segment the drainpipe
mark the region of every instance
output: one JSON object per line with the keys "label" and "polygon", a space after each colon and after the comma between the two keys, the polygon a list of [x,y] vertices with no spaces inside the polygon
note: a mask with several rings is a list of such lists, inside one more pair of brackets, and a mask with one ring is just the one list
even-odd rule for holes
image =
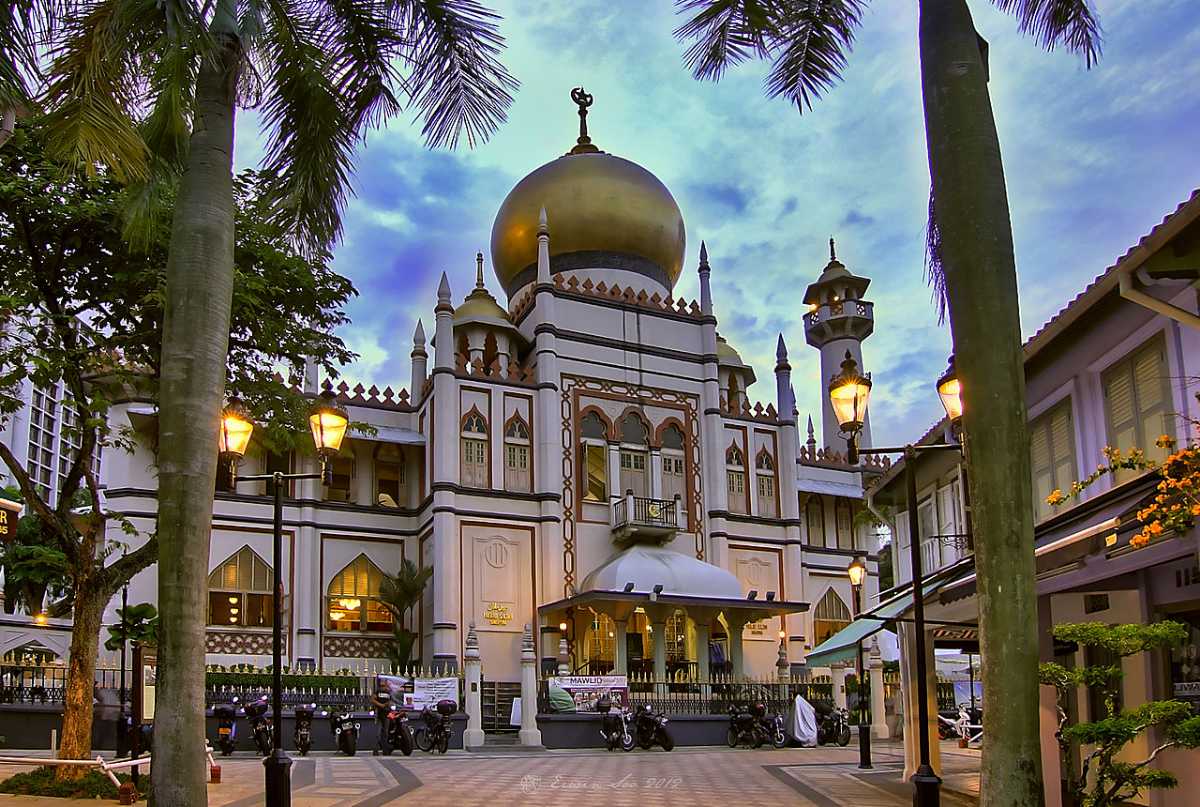
{"label": "drainpipe", "polygon": [[1200,329],[1200,317],[1182,308],[1154,297],[1142,291],[1136,287],[1133,270],[1118,272],[1119,290],[1121,297],[1190,327]]}

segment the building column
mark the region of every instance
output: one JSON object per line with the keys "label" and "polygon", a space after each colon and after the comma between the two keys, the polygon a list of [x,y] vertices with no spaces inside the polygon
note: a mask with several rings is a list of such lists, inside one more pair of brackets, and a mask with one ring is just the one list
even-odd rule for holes
{"label": "building column", "polygon": [[890,731],[886,721],[885,689],[883,671],[883,664],[877,642],[873,641],[868,663],[869,667],[869,676],[871,719],[871,734],[876,739],[889,739]]}
{"label": "building column", "polygon": [[443,273],[437,294],[438,302],[435,308],[435,366],[433,370],[433,395],[439,410],[433,420],[432,494],[433,504],[431,554],[433,596],[432,655],[421,662],[442,670],[457,670],[460,646],[457,620],[461,611],[460,586],[461,562],[459,537],[456,525],[454,485],[458,482],[459,424],[457,381],[455,377],[451,292],[447,276]]}
{"label": "building column", "polygon": [[[706,503],[709,513],[700,513],[699,518],[708,520],[709,540],[705,560],[719,567],[728,569],[728,538],[725,516],[710,513],[725,513],[728,509],[728,495],[725,478],[723,417],[721,413],[716,333],[716,320],[713,311],[710,277],[711,273],[706,246],[702,241],[700,250],[698,271],[700,283],[702,324],[703,369],[702,373],[703,385],[702,397],[703,413],[702,433],[703,445],[712,447],[703,453],[703,468],[696,471],[702,474]],[[734,639],[730,636],[731,649]]]}
{"label": "building column", "polygon": [[465,679],[466,692],[465,699],[468,723],[464,733],[464,747],[468,748],[482,746],[485,741],[485,734],[482,728],[481,681],[481,662],[477,636],[474,623],[471,623],[468,631],[464,653]]}
{"label": "building column", "polygon": [[654,615],[652,622],[654,673],[656,680],[663,681],[666,677],[666,645],[665,641],[666,625],[666,616]]}
{"label": "building column", "polygon": [[540,747],[542,743],[541,733],[537,726],[537,700],[538,680],[532,630],[531,625],[526,622],[522,639],[521,662],[521,727],[518,734],[520,745]]}
{"label": "building column", "polygon": [[614,674],[621,675],[628,675],[627,631],[628,620],[614,620]]}
{"label": "building column", "polygon": [[726,613],[726,620],[728,627],[729,659],[732,669],[732,676],[736,679],[744,675],[743,636],[745,621],[737,617],[732,617]]}
{"label": "building column", "polygon": [[711,675],[709,646],[711,627],[705,615],[694,621],[696,640],[697,670],[700,681],[708,681]]}
{"label": "building column", "polygon": [[647,470],[649,474],[649,494],[651,498],[658,499],[663,499],[662,482],[662,460],[661,451],[656,448],[652,448],[649,454],[649,461]]}
{"label": "building column", "polygon": [[[912,623],[897,623],[900,650],[901,688],[904,715],[903,732],[905,759],[904,780],[908,780],[914,775],[919,764],[919,724],[916,698],[921,696],[922,688],[916,680],[916,635]],[[940,776],[941,770],[937,723],[937,705],[936,672],[933,637],[927,628],[926,647],[926,661],[927,675],[923,690],[928,703],[929,722],[925,728],[929,733],[930,743],[930,764],[935,773]]]}
{"label": "building column", "polygon": [[[1058,691],[1054,686],[1041,685],[1039,689],[1039,717],[1045,802],[1045,807],[1062,807],[1062,797],[1063,761],[1059,747],[1054,737],[1058,729]],[[1044,662],[1054,661],[1054,652],[1052,594],[1038,597],[1038,611],[1039,661]]]}
{"label": "building column", "polygon": [[831,665],[832,681],[832,694],[835,707],[842,709],[848,709],[848,699],[846,689],[846,683],[847,667],[843,664],[835,664]]}

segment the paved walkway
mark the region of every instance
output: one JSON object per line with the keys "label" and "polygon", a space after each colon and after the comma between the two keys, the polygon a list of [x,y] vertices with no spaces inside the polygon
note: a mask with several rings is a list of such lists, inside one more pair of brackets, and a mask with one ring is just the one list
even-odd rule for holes
{"label": "paved walkway", "polygon": [[[377,758],[366,754],[350,758],[322,754],[294,761],[293,772],[294,807],[379,807],[410,804],[425,807],[518,807],[522,805],[652,807],[683,804],[692,807],[774,804],[828,807],[902,807],[911,804],[911,788],[900,780],[902,757],[898,744],[876,744],[873,771],[857,769],[857,749],[749,749],[679,748],[669,754],[660,750],[610,753],[586,750],[537,753],[499,750],[494,753],[452,752],[443,757],[423,754]],[[221,759],[223,784],[208,787],[212,807],[256,807],[263,804],[261,761],[248,755]],[[960,751],[947,744],[943,749],[946,782],[942,804],[964,807],[978,802],[963,793],[978,793],[978,752]],[[0,795],[0,807],[84,804],[80,802]]]}

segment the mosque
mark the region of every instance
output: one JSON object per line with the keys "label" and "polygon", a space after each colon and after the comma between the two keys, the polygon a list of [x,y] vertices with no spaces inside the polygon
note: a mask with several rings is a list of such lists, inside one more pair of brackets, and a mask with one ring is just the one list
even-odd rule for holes
{"label": "mosque", "polygon": [[[567,153],[524,176],[498,207],[491,235],[491,266],[503,300],[488,288],[483,253],[477,256],[474,287],[456,294],[445,274],[432,301],[432,337],[417,321],[408,390],[333,388],[352,420],[373,426],[373,433],[353,432],[333,462],[332,483],[297,481],[285,492],[283,568],[271,567],[271,503],[264,485],[216,491],[209,565],[207,649],[209,664],[270,664],[273,575],[282,574],[286,596],[285,664],[328,669],[386,659],[393,616],[377,602],[384,573],[395,573],[404,558],[433,568],[410,627],[419,637],[413,655],[424,665],[458,668],[469,626],[475,625],[486,675],[501,682],[519,680],[520,641],[525,624],[532,624],[541,657],[553,660],[566,637],[571,669],[590,674],[610,672],[774,674],[780,667],[803,670],[806,651],[852,621],[848,564],[858,553],[868,557],[868,602],[877,590],[874,531],[863,520],[862,474],[878,470],[869,464],[851,468],[834,449],[819,447],[811,416],[803,430],[795,407],[788,351],[779,336],[773,393],[755,402],[756,372],[718,332],[720,301],[713,299],[709,277],[721,269],[715,251],[711,261],[704,243],[690,253],[699,276],[699,301],[686,301],[673,292],[688,258],[685,224],[673,195],[657,177],[633,161],[602,151],[586,133],[589,98],[579,90],[580,138]],[[823,270],[813,272],[801,309],[806,341],[826,383],[848,354],[862,367],[861,343],[873,331],[873,305],[864,298],[869,280],[853,274],[832,253]],[[154,410],[136,401],[117,405],[112,417],[132,425],[142,440],[134,453],[109,452],[103,469],[110,509],[124,513],[148,532],[157,505],[150,447]],[[241,473],[315,471],[317,459],[300,451],[284,456],[251,446]],[[836,419],[827,401],[818,416],[822,446],[840,445]],[[130,602],[154,601],[153,567],[130,583]],[[322,385],[313,368],[305,375],[305,391],[316,396]]]}

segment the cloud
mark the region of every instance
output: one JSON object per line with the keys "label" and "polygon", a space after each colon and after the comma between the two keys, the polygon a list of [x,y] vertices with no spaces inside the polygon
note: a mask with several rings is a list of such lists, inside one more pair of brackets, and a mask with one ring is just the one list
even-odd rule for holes
{"label": "cloud", "polygon": [[[347,208],[345,237],[336,250],[336,266],[360,287],[346,336],[365,358],[346,374],[366,384],[407,384],[410,337],[418,315],[430,331],[435,285],[442,270],[449,272],[457,301],[473,279],[474,251],[487,246],[492,219],[506,192],[521,176],[570,149],[579,127],[569,88],[582,84],[596,97],[588,119],[591,136],[602,149],[632,159],[653,172],[672,190],[685,217],[690,254],[676,294],[697,297],[695,262],[700,239],[708,241],[719,330],[758,372],[752,396],[771,400],[776,333],[787,337],[801,412],[819,412],[824,389],[817,353],[804,343],[800,295],[828,261],[827,238],[837,236],[838,256],[853,272],[872,278],[868,295],[875,303],[876,331],[864,345],[864,362],[875,378],[872,416],[875,441],[900,442],[917,437],[941,412],[932,386],[951,348],[948,327],[939,324],[922,272],[929,177],[924,135],[915,13],[875,3],[866,14],[842,81],[805,112],[763,94],[764,65],[750,62],[730,71],[717,83],[693,81],[671,32],[681,21],[669,4],[561,3],[508,0],[496,3],[509,46],[502,58],[523,84],[505,125],[486,145],[458,152],[428,151],[409,116],[372,135],[359,151],[354,182],[358,195]],[[1004,157],[1020,284],[1023,331],[1029,335],[1198,185],[1193,136],[1200,118],[1199,32],[1191,4],[1160,0],[1120,1],[1100,7],[1107,34],[1103,60],[1089,72],[1072,53],[1045,52],[1017,30],[1017,20],[984,3],[974,4],[975,23],[990,44],[990,92]],[[242,114],[238,126],[238,165],[247,165],[263,153],[254,114]]]}

